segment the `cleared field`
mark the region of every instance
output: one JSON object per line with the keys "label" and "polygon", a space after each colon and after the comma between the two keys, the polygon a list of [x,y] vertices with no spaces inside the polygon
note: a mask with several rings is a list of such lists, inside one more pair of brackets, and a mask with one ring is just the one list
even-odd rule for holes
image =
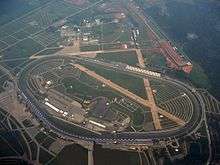
{"label": "cleared field", "polygon": [[121,45],[122,47],[121,43],[109,43],[105,44],[102,44],[102,49],[105,50],[110,50],[117,49],[121,49]]}
{"label": "cleared field", "polygon": [[32,38],[39,43],[45,47],[47,47],[52,44],[57,42],[60,38],[61,40],[60,33],[57,28],[55,28],[51,30],[46,30],[38,34],[33,37]]}
{"label": "cleared field", "polygon": [[89,19],[92,18],[92,17],[97,15],[96,10],[95,12],[95,8],[92,8],[88,9],[85,11],[79,14],[74,15],[68,18],[67,17],[68,22],[70,25],[74,25],[81,26],[81,24],[83,20],[83,19],[87,18],[87,20],[91,20]]}
{"label": "cleared field", "polygon": [[86,45],[80,46],[80,51],[96,51],[100,50],[100,45],[95,45],[89,44],[91,45]]}
{"label": "cleared field", "polygon": [[[52,0],[34,0],[30,1],[17,0],[12,2],[15,5],[7,5],[7,8],[3,8],[6,9],[2,12],[4,12],[4,15],[1,15],[0,20],[0,24],[3,25],[8,23],[13,20],[18,18],[27,13],[37,9],[38,8],[42,6],[51,1]],[[1,5],[6,6],[4,3],[8,3],[8,0],[7,2],[5,1],[6,2],[1,2]],[[20,6],[19,8],[16,6]],[[12,11],[14,12],[11,12]]]}
{"label": "cleared field", "polygon": [[[79,8],[72,5],[64,1],[55,0],[49,2],[45,1],[39,2],[42,6],[33,11],[29,12],[18,18],[0,27],[0,55],[5,59],[12,59],[28,57],[59,41],[60,37],[60,33],[57,28],[54,27],[53,24],[79,11]],[[13,67],[23,63],[23,61],[11,61],[11,62],[7,61],[6,63],[9,67]],[[37,0],[35,0],[37,4]]]}
{"label": "cleared field", "polygon": [[22,41],[14,46],[13,46],[9,49],[6,50],[1,53],[6,59],[19,58],[23,57],[27,57],[40,50],[43,49],[42,45],[41,45],[33,40],[29,38],[27,39],[26,39]]}
{"label": "cleared field", "polygon": [[121,24],[116,23],[112,23],[110,24],[106,24],[102,25],[101,32],[101,42],[107,43],[116,41],[118,38],[118,36],[120,36],[122,29]]}
{"label": "cleared field", "polygon": [[61,48],[47,48],[43,50],[36,54],[38,56],[44,55],[48,55],[53,54],[63,49]]}
{"label": "cleared field", "polygon": [[98,74],[102,76],[107,79],[108,79],[117,84],[127,89],[131,92],[145,99],[147,99],[146,92],[145,93],[144,83],[142,78],[133,77],[133,76],[122,73],[116,72],[112,73],[112,71],[108,70],[98,66],[92,66],[88,64],[89,65],[81,64],[83,65],[89,69],[96,72]]}
{"label": "cleared field", "polygon": [[145,61],[145,65],[151,67],[166,67],[166,61],[163,55],[158,53],[156,53],[146,50],[141,50],[142,53]]}
{"label": "cleared field", "polygon": [[138,26],[139,32],[140,33],[137,37],[137,42],[142,45],[143,44],[144,44],[148,41],[149,43],[150,37],[149,39],[148,34],[144,26],[140,25]]}
{"label": "cleared field", "polygon": [[126,43],[130,41],[131,41],[131,31],[128,29],[123,27],[123,29],[117,39],[117,40],[114,41],[116,42]]}
{"label": "cleared field", "polygon": [[105,53],[101,53],[97,54],[97,56],[95,57],[110,61],[120,62],[130,65],[135,66],[138,62],[137,55],[135,51],[120,51],[122,52],[117,52]]}
{"label": "cleared field", "polygon": [[[29,38],[27,39],[26,39],[13,46],[9,49],[7,49],[0,53],[3,57],[4,59],[8,60],[8,59],[25,58],[29,57],[35,53],[43,49],[44,47],[38,43],[33,40]],[[18,60],[16,61],[7,61],[5,62],[8,66],[13,68],[13,67],[17,66],[25,61],[21,60]]]}
{"label": "cleared field", "polygon": [[84,83],[79,80],[69,77],[70,78],[66,78],[62,80],[62,82],[65,88],[66,92],[72,94],[70,93],[75,94],[73,93],[77,94],[78,93],[84,97],[87,96],[87,97],[90,96],[96,97],[94,96],[100,96],[100,93],[95,89],[91,86],[88,86],[87,83]]}
{"label": "cleared field", "polygon": [[142,110],[139,110],[135,111],[132,115],[133,120],[133,124],[135,127],[142,126],[144,122],[145,116],[145,112]]}
{"label": "cleared field", "polygon": [[[8,36],[9,34],[12,35],[17,33],[23,30],[23,31],[27,31],[24,29],[32,27],[40,27],[40,29],[42,29],[46,28],[53,23],[77,11],[79,9],[71,5],[68,4],[63,1],[54,0],[53,3],[46,4],[46,5],[42,7],[38,10],[31,12],[30,13],[15,21],[13,21],[9,23],[4,26],[0,27],[0,32],[1,30],[2,34],[1,38]],[[37,33],[37,31],[33,31],[31,34]]]}

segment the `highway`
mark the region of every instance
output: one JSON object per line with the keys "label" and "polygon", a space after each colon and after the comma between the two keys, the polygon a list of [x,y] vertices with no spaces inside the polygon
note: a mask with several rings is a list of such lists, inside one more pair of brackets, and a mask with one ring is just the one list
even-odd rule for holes
{"label": "highway", "polygon": [[64,58],[70,60],[70,64],[72,60],[79,60],[82,62],[88,62],[92,63],[96,65],[101,65],[115,71],[123,72],[145,78],[150,77],[143,74],[138,74],[131,71],[125,70],[125,68],[117,64],[113,64],[106,63],[92,59],[75,57],[71,56],[66,56],[56,55],[58,56],[40,58],[40,59],[31,62],[19,73],[18,78],[18,88],[20,93],[28,104],[30,105],[33,113],[39,120],[43,122],[45,126],[52,130],[64,138],[70,140],[79,139],[91,141],[102,144],[103,143],[114,143],[116,140],[118,143],[135,144],[142,144],[152,140],[156,140],[177,137],[183,137],[190,134],[198,129],[201,123],[204,118],[204,104],[202,99],[200,95],[190,86],[177,80],[166,77],[155,77],[155,79],[159,79],[186,89],[188,95],[193,103],[194,109],[193,114],[190,120],[185,125],[178,127],[174,129],[166,130],[161,130],[146,132],[123,132],[109,133],[105,132],[100,135],[81,128],[76,126],[65,125],[64,123],[58,122],[50,117],[40,105],[38,101],[31,92],[28,85],[28,75],[33,68],[45,61],[60,58]]}

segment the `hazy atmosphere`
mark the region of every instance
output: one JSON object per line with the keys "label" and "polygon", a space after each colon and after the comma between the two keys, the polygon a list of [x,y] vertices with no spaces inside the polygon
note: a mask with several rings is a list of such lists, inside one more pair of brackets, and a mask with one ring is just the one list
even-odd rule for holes
{"label": "hazy atmosphere", "polygon": [[220,164],[220,65],[220,0],[70,0],[0,0],[0,164],[21,165],[135,165],[195,165]]}

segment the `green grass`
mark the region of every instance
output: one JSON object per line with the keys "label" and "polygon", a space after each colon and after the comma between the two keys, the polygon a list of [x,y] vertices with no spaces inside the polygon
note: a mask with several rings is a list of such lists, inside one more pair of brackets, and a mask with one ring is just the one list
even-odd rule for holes
{"label": "green grass", "polygon": [[198,64],[194,63],[193,64],[193,69],[191,73],[189,74],[189,78],[192,83],[199,87],[203,88],[210,89],[211,87],[208,77],[205,73],[204,71]]}
{"label": "green grass", "polygon": [[103,50],[109,50],[116,49],[120,49],[121,48],[121,44],[119,43],[110,43],[106,44],[103,44],[102,46]]}
{"label": "green grass", "polygon": [[97,84],[98,89],[97,87],[96,89],[94,85],[92,88],[91,83],[88,83],[85,81],[78,80],[74,78],[70,77],[62,79],[62,82],[65,88],[67,93],[76,95],[78,96],[80,94],[82,98],[90,96],[95,97],[103,96],[109,98],[107,99],[111,99],[118,96],[116,93],[110,91],[109,89],[101,87],[101,85]]}
{"label": "green grass", "polygon": [[[10,4],[6,5],[4,5],[4,14],[1,15],[0,20],[0,24],[2,25],[8,23],[14,19],[18,18],[27,13],[34,10],[39,7],[45,5],[45,3],[49,2],[51,0],[33,0],[29,1],[18,0],[14,1],[11,1]],[[21,7],[16,7],[19,6]]]}
{"label": "green grass", "polygon": [[140,44],[142,44],[148,41],[149,41],[148,35],[146,30],[144,26],[141,25],[139,26],[138,27],[140,33],[138,37],[137,35],[137,42]]}
{"label": "green grass", "polygon": [[37,52],[43,49],[44,47],[39,44],[33,40],[29,38],[27,39],[26,39],[22,41],[8,49],[7,49],[1,53],[4,57],[5,58],[10,59],[15,58],[19,58],[28,57]]}
{"label": "green grass", "polygon": [[105,36],[111,35],[118,31],[119,28],[120,30],[120,25],[116,23],[112,23],[110,24],[105,24],[101,25],[103,26],[103,32],[102,30],[103,34],[102,32],[103,36]]}
{"label": "green grass", "polygon": [[116,40],[121,42],[123,43],[124,42],[128,42],[132,39],[130,38],[131,36],[131,32],[127,29],[123,28],[123,33],[122,31],[118,39]]}
{"label": "green grass", "polygon": [[100,26],[94,26],[91,28],[92,34],[95,38],[100,38],[102,33],[102,27],[101,26],[103,25],[98,25]]}
{"label": "green grass", "polygon": [[143,79],[138,77],[136,77],[122,73],[112,71],[108,70],[105,69],[98,66],[94,66],[82,64],[83,65],[89,69],[90,69],[94,71],[98,74],[102,76],[123,87],[128,89],[131,92],[141,97],[146,99],[147,98],[144,86]]}
{"label": "green grass", "polygon": [[80,51],[98,51],[99,49],[99,45],[84,45],[86,46],[81,46],[80,49]]}
{"label": "green grass", "polygon": [[54,48],[52,49],[46,49],[36,54],[39,56],[44,55],[50,55],[56,53],[61,50],[63,49],[61,48]]}
{"label": "green grass", "polygon": [[106,43],[112,42],[116,40],[117,40],[121,33],[121,31],[122,29],[120,24],[112,23],[110,24],[105,24],[101,26],[103,26],[102,31],[102,42],[108,42]]}
{"label": "green grass", "polygon": [[150,52],[146,50],[143,50],[141,51],[145,60],[146,67],[147,66],[151,66],[155,67],[155,66],[159,67],[157,66],[162,67],[166,67],[166,60],[163,55],[158,53]]}
{"label": "green grass", "polygon": [[129,65],[135,66],[138,62],[137,55],[135,51],[124,51],[126,52],[122,51],[124,52],[115,52],[105,53],[101,53],[97,54],[97,58],[99,58],[110,61],[120,62],[125,63]]}
{"label": "green grass", "polygon": [[133,111],[132,116],[133,126],[137,127],[138,126],[142,125],[144,121],[145,116],[143,112],[144,111],[138,110],[134,112]]}
{"label": "green grass", "polygon": [[78,10],[79,9],[73,6],[74,5],[69,5],[69,3],[67,3],[59,1],[55,1],[55,2],[48,5],[43,6],[40,10],[35,11],[25,16],[21,19],[17,21],[12,22],[2,28],[3,31],[9,34],[11,34],[18,31],[27,26],[31,26],[28,24],[32,21],[36,21],[37,25],[35,26],[46,27],[59,20],[71,14],[72,14]]}
{"label": "green grass", "polygon": [[[23,58],[27,58],[41,50],[45,48],[39,44],[31,39],[29,38],[28,38],[9,48],[4,50],[4,51],[0,53],[1,56],[3,56],[3,59],[14,59],[11,61],[6,61],[5,64],[10,67],[13,68],[17,66],[22,64],[26,60]],[[22,59],[19,59],[20,57]],[[17,57],[18,59],[16,59]]]}
{"label": "green grass", "polygon": [[183,81],[187,81],[191,83],[197,87],[200,88],[210,89],[211,88],[211,84],[209,79],[204,70],[200,65],[194,62],[191,64],[193,64],[193,68],[190,74],[187,74],[182,71],[172,71],[170,74],[175,77]]}

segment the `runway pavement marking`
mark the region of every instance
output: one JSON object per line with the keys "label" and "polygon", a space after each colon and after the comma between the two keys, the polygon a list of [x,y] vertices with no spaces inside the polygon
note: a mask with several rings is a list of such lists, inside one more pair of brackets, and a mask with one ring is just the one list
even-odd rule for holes
{"label": "runway pavement marking", "polygon": [[140,49],[136,49],[136,52],[139,64],[141,68],[145,68],[144,59]]}
{"label": "runway pavement marking", "polygon": [[150,110],[151,110],[152,117],[154,125],[156,130],[161,129],[162,129],[159,117],[158,110],[157,111],[158,107],[156,105],[153,94],[152,90],[150,86],[149,80],[144,78],[143,81],[144,79],[144,86],[147,94],[148,100],[151,104]]}
{"label": "runway pavement marking", "polygon": [[107,85],[113,89],[126,96],[140,104],[146,107],[151,107],[149,108],[153,109],[153,114],[155,122],[155,127],[159,129],[160,127],[160,125],[158,123],[160,122],[156,121],[160,119],[157,119],[158,112],[180,125],[184,125],[186,123],[181,119],[180,119],[156,106],[155,104],[152,104],[152,102],[148,100],[146,100],[136,95],[124,88],[116,84],[109,80],[108,80],[101,76],[95,73],[95,72],[88,69],[81,65],[77,64],[72,64],[73,67],[77,68],[81,71],[92,77],[93,77],[99,81]]}
{"label": "runway pavement marking", "polygon": [[[102,53],[109,53],[120,52],[124,52],[133,51],[136,49],[130,48],[132,49],[127,49],[121,50],[123,49],[106,50],[89,51],[82,51],[67,53],[61,53],[60,56],[74,56],[78,55],[83,56],[95,54]],[[56,54],[42,55],[34,55],[29,58],[31,59],[37,59],[50,56],[56,56],[60,53],[54,53]]]}
{"label": "runway pavement marking", "polygon": [[[145,90],[146,90],[147,98],[149,98],[145,101],[149,101],[151,104],[150,109],[152,116],[153,121],[155,129],[157,130],[162,129],[160,121],[158,112],[156,104],[154,98],[152,90],[150,86],[150,83],[148,79],[147,78],[143,78]],[[136,49],[136,52],[140,67],[142,68],[146,68],[145,67],[144,59],[142,53],[140,49]]]}

